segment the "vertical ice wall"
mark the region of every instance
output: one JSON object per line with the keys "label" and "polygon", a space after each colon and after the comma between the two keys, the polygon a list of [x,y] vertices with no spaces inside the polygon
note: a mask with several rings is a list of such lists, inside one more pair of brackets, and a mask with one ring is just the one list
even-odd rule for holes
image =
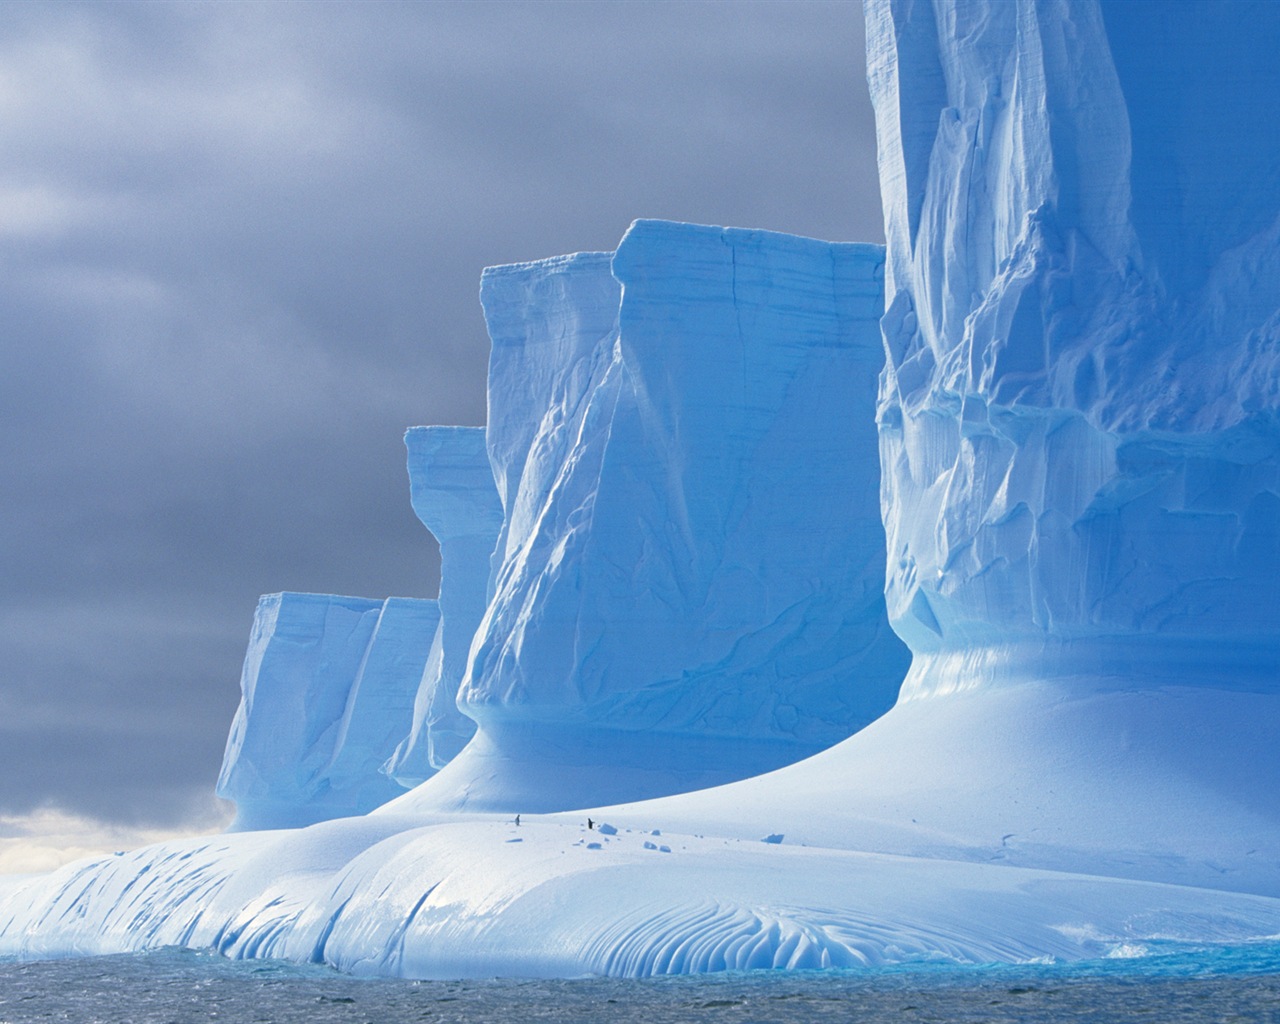
{"label": "vertical ice wall", "polygon": [[407,800],[419,805],[544,809],[669,793],[754,774],[802,758],[848,736],[891,706],[906,665],[906,651],[887,626],[882,591],[884,544],[878,506],[878,465],[872,413],[882,350],[877,323],[882,306],[882,250],[876,246],[834,244],[771,233],[640,220],[613,254],[589,254],[486,270],[481,295],[492,338],[489,449],[505,512],[489,606],[476,637],[460,700],[481,731],[464,754]]}
{"label": "vertical ice wall", "polygon": [[488,381],[487,442],[504,516],[493,564],[494,581],[504,565],[515,561],[520,550],[536,534],[547,487],[579,438],[589,400],[612,361],[621,288],[609,270],[613,253],[580,253],[541,261],[487,268],[481,279],[481,300],[492,345]]}
{"label": "vertical ice wall", "polygon": [[348,697],[334,743],[334,753],[324,773],[330,792],[361,792],[361,803],[371,808],[400,793],[403,785],[387,785],[385,778],[376,778],[387,756],[403,738],[407,724],[412,720],[425,657],[432,636],[438,636],[442,614],[437,600],[390,597],[385,600]]}
{"label": "vertical ice wall", "polygon": [[242,677],[242,700],[232,725],[216,793],[237,803],[236,829],[296,827],[331,818],[367,812],[404,791],[378,769],[410,727],[414,700],[438,617],[436,601],[394,598],[383,601],[330,595],[286,593],[262,596],[257,609]]}
{"label": "vertical ice wall", "polygon": [[439,543],[441,556],[439,620],[415,702],[412,728],[385,767],[406,788],[420,783],[453,758],[474,733],[474,722],[457,708],[457,694],[466,668],[471,641],[487,604],[490,562],[502,521],[502,512],[487,451],[483,427],[412,427],[405,435],[412,507]]}
{"label": "vertical ice wall", "polygon": [[904,696],[1032,677],[1171,681],[1274,691],[1280,602],[1280,217],[1280,142],[1266,98],[1280,93],[1280,4],[1219,1],[1151,4],[1089,0],[867,0],[869,78],[876,110],[888,248],[884,334],[888,357],[879,408],[889,554],[888,601],[893,624],[917,654]]}

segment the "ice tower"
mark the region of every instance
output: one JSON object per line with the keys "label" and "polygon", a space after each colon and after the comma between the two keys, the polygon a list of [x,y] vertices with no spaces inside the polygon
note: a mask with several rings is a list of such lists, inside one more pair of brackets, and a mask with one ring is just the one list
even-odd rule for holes
{"label": "ice tower", "polygon": [[1140,3],[868,0],[868,71],[876,113],[887,241],[885,351],[878,406],[890,617],[914,659],[895,710],[806,770],[754,788],[753,802],[802,791],[813,805],[840,800],[868,848],[1280,892],[1280,871],[1258,851],[1280,848],[1280,761],[1273,748],[1280,717],[1280,147],[1268,110],[1280,90],[1280,4]]}
{"label": "ice tower", "polygon": [[476,726],[457,706],[458,691],[466,670],[471,641],[486,609],[491,557],[503,519],[482,427],[412,427],[405,435],[411,499],[414,511],[438,541],[441,555],[440,618],[415,702],[412,728],[385,767],[406,789],[425,780],[455,756],[473,735]]}
{"label": "ice tower", "polygon": [[772,233],[640,220],[613,253],[591,253],[486,270],[481,295],[492,339],[488,443],[504,511],[489,606],[476,635],[459,701],[480,728],[473,745],[439,775],[392,808],[549,810],[677,792],[754,775],[801,759],[839,741],[888,710],[906,667],[906,650],[887,627],[882,594],[883,534],[878,511],[878,467],[873,419],[876,374],[883,360],[877,323],[882,304],[882,250],[878,246],[829,243]]}
{"label": "ice tower", "polygon": [[966,2],[868,4],[871,85],[876,108],[888,248],[886,338],[888,361],[880,396],[891,618],[916,655],[907,695],[996,680],[1117,674],[1128,680],[1274,691],[1280,662],[1280,219],[1280,136],[1261,97],[1280,92],[1280,7],[1266,3],[1190,2],[1152,6],[1125,2]]}

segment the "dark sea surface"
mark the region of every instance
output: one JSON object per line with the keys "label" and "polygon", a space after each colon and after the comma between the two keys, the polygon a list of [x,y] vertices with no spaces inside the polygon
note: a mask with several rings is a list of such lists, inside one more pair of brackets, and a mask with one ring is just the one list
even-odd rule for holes
{"label": "dark sea surface", "polygon": [[1122,957],[1074,963],[1003,966],[918,965],[860,971],[795,973],[761,972],[635,981],[593,978],[580,980],[427,982],[355,979],[323,968],[270,961],[230,961],[214,954],[183,950],[41,962],[0,962],[0,1022],[68,1021],[161,1024],[214,1021],[298,1024],[423,1022],[481,1024],[530,1021],[653,1024],[697,1021],[712,1024],[799,1024],[803,1022],[1066,1022],[1280,1022],[1280,941],[1221,948],[1148,945],[1122,950]]}

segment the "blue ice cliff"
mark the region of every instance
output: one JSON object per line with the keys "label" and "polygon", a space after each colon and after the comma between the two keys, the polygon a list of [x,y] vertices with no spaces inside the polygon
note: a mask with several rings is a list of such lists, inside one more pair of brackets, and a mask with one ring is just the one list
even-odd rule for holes
{"label": "blue ice cliff", "polygon": [[[849,736],[889,709],[908,666],[907,649],[889,627],[883,595],[884,535],[879,512],[879,467],[874,422],[884,255],[880,246],[829,243],[774,233],[640,220],[613,253],[588,253],[486,270],[480,295],[492,341],[487,428],[417,427],[406,433],[412,507],[441,545],[439,623],[415,698],[412,726],[379,769],[406,787],[428,782],[395,805],[395,813],[453,810],[548,811],[660,796],[747,778],[803,759]],[[281,814],[267,818],[268,793],[257,792],[256,827],[299,824],[289,809],[299,798],[285,786],[276,796]],[[265,735],[293,708],[259,698],[254,706]],[[385,802],[402,791],[374,779]]]}
{"label": "blue ice cliff", "polygon": [[[1280,36],[1280,6],[1221,3],[1134,4],[1033,2],[901,3],[867,3],[869,81],[876,114],[887,243],[884,365],[878,404],[889,618],[914,655],[896,707],[852,739],[794,768],[731,790],[678,800],[682,828],[716,817],[724,804],[751,815],[793,800],[777,829],[825,846],[855,832],[863,849],[1279,894],[1280,804],[1280,618],[1280,375],[1276,362],[1280,313],[1280,142],[1258,97],[1280,97],[1280,72],[1267,54]],[[843,813],[822,824],[819,810],[838,801]]]}
{"label": "blue ice cliff", "polygon": [[878,246],[838,245],[773,233],[640,220],[612,254],[587,254],[486,270],[480,293],[492,339],[488,442],[505,514],[497,548],[491,600],[477,631],[458,701],[480,730],[469,750],[407,800],[415,808],[551,810],[661,795],[747,777],[797,761],[847,737],[891,707],[907,665],[906,650],[887,625],[882,584],[884,552],[874,423],[875,379],[883,358],[878,328],[883,252]]}
{"label": "blue ice cliff", "polygon": [[414,702],[439,616],[436,601],[399,598],[381,600],[325,595],[285,593],[263,596],[258,605],[241,681],[242,697],[229,737],[216,793],[237,804],[237,829],[297,827],[329,818],[365,813],[404,791],[378,769],[410,726]]}
{"label": "blue ice cliff", "polygon": [[[1280,140],[1269,113],[1280,98],[1280,5],[1221,1],[1145,5],[1112,0],[867,0],[868,72],[876,115],[888,251],[874,248],[640,221],[614,254],[588,254],[488,271],[482,295],[494,343],[486,445],[502,513],[457,704],[478,726],[471,744],[417,788],[370,813],[296,829],[177,841],[0,885],[0,952],[55,955],[181,944],[417,977],[679,973],[727,969],[848,967],[927,958],[966,962],[1108,955],[1151,939],[1206,943],[1280,935],[1280,628],[1280,442],[1280,177]],[[238,719],[245,768],[261,764],[268,794],[297,792],[292,763],[331,764],[336,745],[310,726],[255,748]],[[891,709],[873,670],[893,663],[878,614],[910,647],[911,667]],[[762,775],[683,794],[692,782],[776,766],[807,746],[824,751]],[[866,493],[878,494],[884,535],[866,525]],[[873,536],[882,561],[865,587]],[[874,434],[880,471],[865,466]]]}
{"label": "blue ice cliff", "polygon": [[[1280,34],[1280,9],[1256,4],[1182,3],[1151,10],[1132,3],[875,3],[867,6],[870,83],[876,114],[887,241],[885,349],[879,408],[890,617],[915,655],[898,710],[881,732],[912,743],[914,718],[941,715],[937,751],[962,778],[998,777],[991,803],[966,807],[964,820],[931,805],[933,761],[897,770],[893,783],[935,828],[972,832],[983,819],[1017,834],[1008,845],[1064,844],[1081,871],[1167,842],[1170,878],[1275,877],[1255,851],[1280,848],[1280,764],[1269,737],[1280,720],[1280,431],[1280,335],[1280,140],[1257,98],[1280,96],[1280,71],[1267,55]],[[1015,800],[1029,759],[1055,782],[1019,824],[992,810],[1001,793]],[[985,749],[960,724],[966,715],[1003,723],[1002,736]],[[1025,749],[1015,734],[1041,731],[1049,742]],[[1115,794],[1099,800],[1108,779],[1121,777]]]}
{"label": "blue ice cliff", "polygon": [[890,557],[888,591],[893,623],[917,653],[910,689],[946,686],[949,658],[980,650],[991,674],[1024,676],[1020,664],[1089,675],[1123,657],[1159,676],[1239,689],[1271,689],[1279,662],[1280,428],[1280,138],[1256,97],[1280,95],[1280,68],[1271,57],[1276,17],[1264,4],[1208,3],[1171,4],[1158,19],[1144,5],[1118,1],[1099,4],[870,5],[868,16],[889,258],[884,333],[888,358],[879,406]]}
{"label": "blue ice cliff", "polygon": [[438,541],[441,555],[440,619],[415,700],[412,728],[383,768],[407,788],[422,782],[450,761],[474,735],[475,723],[458,709],[456,697],[466,670],[472,638],[485,612],[489,585],[490,561],[503,518],[482,428],[462,427],[413,427],[405,435],[413,510]]}

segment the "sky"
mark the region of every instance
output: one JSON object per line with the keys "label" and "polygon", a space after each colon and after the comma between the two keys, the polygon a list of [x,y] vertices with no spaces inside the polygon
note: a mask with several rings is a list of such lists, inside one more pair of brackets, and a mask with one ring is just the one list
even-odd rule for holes
{"label": "sky", "polygon": [[230,809],[213,796],[257,596],[279,590],[430,597],[438,590],[438,551],[410,509],[402,435],[411,424],[483,424],[488,343],[476,291],[483,266],[614,247],[635,217],[774,229],[836,240],[882,241],[872,117],[863,70],[862,12],[858,0],[813,2],[35,3],[0,2],[0,644],[0,871],[44,869],[81,852],[223,827]]}

